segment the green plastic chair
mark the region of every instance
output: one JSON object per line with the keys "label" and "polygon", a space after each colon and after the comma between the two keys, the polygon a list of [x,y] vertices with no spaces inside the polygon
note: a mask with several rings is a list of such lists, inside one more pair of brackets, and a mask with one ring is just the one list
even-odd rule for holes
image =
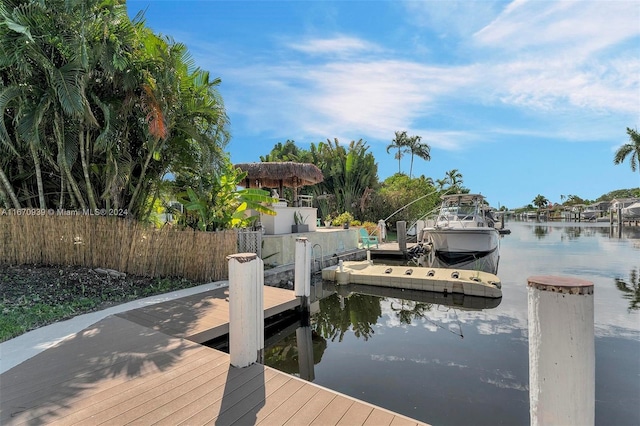
{"label": "green plastic chair", "polygon": [[379,248],[378,236],[370,236],[364,228],[360,228],[360,234],[363,246],[364,247],[365,245],[368,250],[372,245],[376,244],[375,245],[376,248]]}

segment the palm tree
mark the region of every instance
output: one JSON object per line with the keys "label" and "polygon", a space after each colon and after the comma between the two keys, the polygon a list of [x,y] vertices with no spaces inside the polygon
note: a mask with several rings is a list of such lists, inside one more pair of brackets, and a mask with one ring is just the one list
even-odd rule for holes
{"label": "palm tree", "polygon": [[534,198],[533,202],[532,200],[533,205],[534,205],[540,209],[548,205],[549,204],[549,200],[545,197],[539,194]]}
{"label": "palm tree", "polygon": [[401,173],[400,162],[401,159],[405,153],[410,152],[408,148],[408,137],[406,131],[395,131],[395,137],[390,145],[388,145],[386,149],[388,154],[392,149],[398,149],[394,157],[394,158],[398,160],[399,169],[397,173]]}
{"label": "palm tree", "polygon": [[436,179],[435,183],[439,191],[442,191],[447,183],[448,183],[448,179],[446,178],[442,178],[444,179]]}
{"label": "palm tree", "polygon": [[640,171],[640,133],[636,130],[627,127],[627,133],[630,139],[629,143],[624,144],[616,151],[614,159],[614,164],[620,164],[629,156],[630,167],[633,172],[637,170]]}
{"label": "palm tree", "polygon": [[447,172],[446,173],[446,178],[451,186],[452,187],[458,187],[458,185],[463,183],[462,177],[463,177],[461,173],[457,169],[453,169]]}
{"label": "palm tree", "polygon": [[407,146],[411,154],[411,161],[410,172],[409,176],[412,177],[412,171],[414,156],[417,156],[421,158],[426,161],[430,161],[430,149],[429,145],[425,143],[421,143],[421,136],[416,136],[418,135],[407,138]]}

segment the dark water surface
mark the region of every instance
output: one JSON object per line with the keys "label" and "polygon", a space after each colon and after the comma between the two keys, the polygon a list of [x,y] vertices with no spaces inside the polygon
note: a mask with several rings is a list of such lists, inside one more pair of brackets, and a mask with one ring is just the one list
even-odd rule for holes
{"label": "dark water surface", "polygon": [[622,238],[610,234],[608,224],[511,222],[506,225],[513,231],[501,239],[498,275],[502,280],[503,298],[495,300],[417,292],[386,291],[366,286],[337,287],[331,283],[317,284],[314,291],[317,297],[310,327],[289,329],[278,342],[266,349],[265,363],[337,391],[435,425],[529,425],[527,306],[527,278],[534,275],[572,276],[592,281],[595,287],[596,425],[640,425],[640,227],[623,229]]}

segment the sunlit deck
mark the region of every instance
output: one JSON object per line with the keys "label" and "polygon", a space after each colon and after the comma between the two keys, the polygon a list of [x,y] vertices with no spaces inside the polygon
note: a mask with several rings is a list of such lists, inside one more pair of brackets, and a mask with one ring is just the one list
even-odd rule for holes
{"label": "sunlit deck", "polygon": [[[59,344],[22,363],[0,375],[0,424],[180,424],[278,424],[414,425],[423,423],[335,392],[259,364],[240,369],[230,366],[230,355],[196,343],[228,332],[228,305],[226,288],[212,291],[108,317]],[[292,291],[265,287],[265,315],[269,316],[298,304]]]}

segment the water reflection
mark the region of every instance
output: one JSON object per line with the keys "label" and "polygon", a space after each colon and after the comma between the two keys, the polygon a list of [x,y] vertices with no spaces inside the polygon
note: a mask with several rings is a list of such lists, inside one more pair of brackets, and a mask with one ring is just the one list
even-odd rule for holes
{"label": "water reflection", "polygon": [[[429,423],[442,425],[481,424],[529,424],[528,372],[527,277],[534,275],[572,276],[594,282],[595,287],[594,308],[596,364],[596,424],[640,424],[637,402],[640,398],[640,365],[637,355],[640,351],[640,263],[640,227],[624,227],[622,239],[610,236],[608,223],[547,223],[510,222],[509,227],[512,232],[501,239],[499,276],[503,285],[503,299],[488,299],[352,285],[348,286],[322,285],[311,286],[316,296],[314,313],[308,328],[304,329],[299,323],[272,348],[267,348],[267,364],[307,379],[318,384]],[[537,238],[534,226],[544,226],[543,238]]]}
{"label": "water reflection", "polygon": [[614,281],[617,288],[624,293],[623,296],[624,298],[629,300],[629,305],[628,309],[631,310],[640,309],[640,291],[639,272],[639,268],[632,268],[629,274],[629,278],[628,283],[620,278],[615,278]]}
{"label": "water reflection", "polygon": [[538,226],[538,225],[534,227],[534,234],[537,238],[541,239],[545,237],[548,234],[549,230],[547,226]]}
{"label": "water reflection", "polygon": [[311,317],[310,325],[298,323],[282,332],[276,343],[271,343],[265,351],[265,364],[287,373],[296,375],[311,382],[315,379],[314,365],[319,363],[329,342],[342,342],[347,333],[366,342],[375,335],[375,326],[383,316],[383,302],[389,302],[389,307],[401,324],[410,325],[417,320],[422,320],[459,336],[464,337],[459,323],[457,332],[437,323],[437,315],[428,316],[432,310],[441,313],[443,309],[454,308],[466,311],[481,311],[495,308],[500,305],[501,299],[470,296],[462,294],[450,294],[363,285],[358,284],[340,285],[327,281],[316,284],[323,287],[319,293],[325,296],[317,301],[318,305],[317,311]]}

